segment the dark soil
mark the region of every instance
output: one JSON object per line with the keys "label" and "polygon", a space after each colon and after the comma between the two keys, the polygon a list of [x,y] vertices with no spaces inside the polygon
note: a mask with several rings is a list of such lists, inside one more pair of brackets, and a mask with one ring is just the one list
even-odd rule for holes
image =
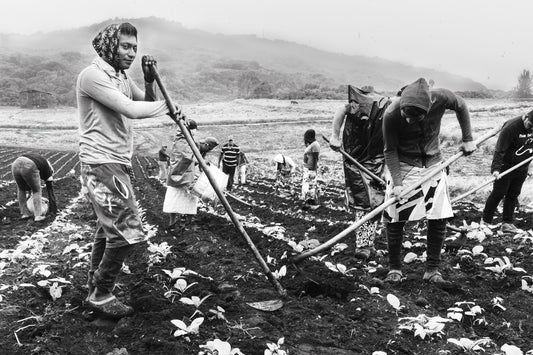
{"label": "dark soil", "polygon": [[[521,289],[522,272],[510,270],[500,275],[486,269],[482,257],[466,256],[461,250],[481,244],[476,240],[449,230],[441,267],[442,274],[453,283],[453,287],[442,289],[422,282],[424,264],[419,261],[404,265],[405,280],[399,286],[382,283],[387,270],[385,238],[381,235],[376,242],[378,252],[365,262],[354,258],[354,237],[343,239],[348,248],[333,255],[324,253],[326,259],[310,258],[296,265],[288,261],[295,253],[286,241],[266,235],[276,226],[284,228],[284,238],[296,241],[316,239],[323,243],[350,225],[353,217],[342,208],[342,177],[322,187],[320,206],[317,210],[305,210],[292,192],[286,189],[275,191],[273,181],[257,174],[251,176],[247,185],[237,187],[232,193],[240,202],[230,197],[229,201],[261,255],[276,259],[268,266],[274,271],[286,265],[287,275],[279,280],[287,294],[282,298],[266,277],[246,242],[221,209],[202,207],[192,220],[183,221],[176,230],[166,232],[167,216],[161,212],[165,188],[147,170],[152,158],[136,157],[134,161],[136,197],[143,210],[147,228],[154,227],[151,243],[169,243],[172,252],[154,264],[146,245],[139,245],[126,262],[130,272],[120,274],[116,295],[134,307],[135,315],[117,321],[101,318],[85,308],[87,259],[95,223],[90,207],[82,197],[74,202],[80,191],[76,163],[59,173],[56,191],[60,212],[57,219],[50,217],[42,223],[20,221],[14,183],[5,183],[0,192],[1,215],[0,236],[0,253],[14,249],[27,237],[34,238],[44,231],[48,242],[34,258],[0,259],[0,327],[0,354],[197,354],[201,345],[216,338],[226,341],[246,354],[263,354],[268,344],[285,337],[282,348],[292,354],[372,354],[375,350],[391,354],[462,354],[462,350],[446,340],[450,338],[490,338],[493,343],[485,347],[485,354],[498,354],[503,344],[512,344],[525,351],[533,349],[533,324],[531,318],[532,293]],[[398,330],[399,318],[425,315],[446,317],[449,308],[462,301],[472,302],[483,309],[483,313],[447,323],[441,336],[415,337],[413,332]],[[514,267],[524,268],[529,276],[533,274],[531,240],[495,234],[482,241],[483,252],[493,257],[508,256]],[[185,276],[189,284],[196,282],[183,296],[209,297],[197,308],[179,301],[180,296],[166,298],[165,293],[174,285],[163,270],[171,270],[181,266],[200,275]],[[50,278],[61,277],[71,282],[64,285],[62,295],[54,301],[45,287],[37,286],[37,281],[48,278],[34,271],[35,266],[49,264]],[[456,216],[449,223],[456,227],[479,220],[482,207],[467,202],[456,206]],[[175,337],[172,319],[179,319],[188,324],[200,315],[205,318],[198,334]],[[409,224],[404,236],[415,245],[410,250],[421,256],[425,243],[416,237],[425,234],[425,223]],[[263,311],[251,307],[246,303],[280,299],[284,305],[276,311]],[[517,227],[527,230],[532,228],[531,213],[517,212]],[[330,270],[323,264],[327,261],[355,269],[344,275]],[[404,307],[397,312],[386,300],[387,293],[396,295]],[[77,243],[81,250],[64,252],[65,247]],[[493,305],[494,297],[501,297],[504,309]],[[8,148],[4,148],[4,166],[11,160]],[[223,309],[223,319],[212,312],[217,306]],[[369,293],[369,287],[379,287],[379,295]],[[66,174],[75,167],[76,175]],[[8,182],[10,174],[2,178]],[[35,286],[19,286],[24,283]]]}

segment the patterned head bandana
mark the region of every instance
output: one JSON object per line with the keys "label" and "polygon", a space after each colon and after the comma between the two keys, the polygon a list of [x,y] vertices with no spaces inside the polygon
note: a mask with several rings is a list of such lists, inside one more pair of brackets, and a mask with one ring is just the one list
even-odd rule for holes
{"label": "patterned head bandana", "polygon": [[119,64],[117,56],[119,40],[118,36],[119,32],[119,24],[110,24],[103,30],[93,39],[92,44],[95,50],[99,56],[109,64],[118,72]]}

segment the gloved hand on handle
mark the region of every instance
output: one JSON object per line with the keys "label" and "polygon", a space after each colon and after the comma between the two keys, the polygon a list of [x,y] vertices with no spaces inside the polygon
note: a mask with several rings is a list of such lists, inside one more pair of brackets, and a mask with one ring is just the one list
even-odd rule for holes
{"label": "gloved hand on handle", "polygon": [[461,149],[464,153],[465,156],[467,156],[473,153],[477,148],[473,140],[469,142],[463,142],[461,148]]}
{"label": "gloved hand on handle", "polygon": [[340,148],[342,143],[340,139],[337,135],[333,134],[332,134],[329,140],[329,144],[331,149],[335,151],[339,151]]}
{"label": "gloved hand on handle", "polygon": [[154,67],[157,68],[157,62],[153,56],[149,55],[144,55],[142,58],[142,68],[144,76],[144,80],[149,83],[152,83],[155,79],[154,71]]}
{"label": "gloved hand on handle", "polygon": [[392,193],[395,198],[396,196],[396,199],[400,199],[399,198],[403,190],[403,185],[396,185],[398,186],[394,186],[393,189]]}

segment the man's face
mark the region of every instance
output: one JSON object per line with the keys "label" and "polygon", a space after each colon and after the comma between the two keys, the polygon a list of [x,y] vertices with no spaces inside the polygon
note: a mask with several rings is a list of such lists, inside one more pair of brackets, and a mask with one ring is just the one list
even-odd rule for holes
{"label": "man's face", "polygon": [[525,115],[526,119],[524,121],[524,127],[525,125],[526,130],[531,131],[533,130],[533,112],[531,112]]}
{"label": "man's face", "polygon": [[420,122],[425,118],[425,114],[415,115],[410,115],[406,113],[404,109],[402,109],[401,112],[401,116],[410,124],[414,124]]}
{"label": "man's face", "polygon": [[129,69],[134,60],[136,56],[137,50],[137,39],[135,36],[131,36],[120,34],[119,37],[119,42],[117,56],[118,54],[119,69],[124,70]]}
{"label": "man's face", "polygon": [[531,119],[530,120],[526,120],[524,126],[525,124],[525,128],[530,131],[533,131],[533,123]]}
{"label": "man's face", "polygon": [[350,112],[351,114],[355,114],[359,108],[360,106],[359,104],[354,101],[350,101]]}

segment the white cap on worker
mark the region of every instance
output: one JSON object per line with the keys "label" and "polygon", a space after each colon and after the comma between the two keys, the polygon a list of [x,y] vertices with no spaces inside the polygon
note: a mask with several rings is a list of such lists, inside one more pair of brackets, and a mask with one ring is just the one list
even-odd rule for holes
{"label": "white cap on worker", "polygon": [[284,161],[283,156],[282,154],[278,154],[274,157],[274,161],[281,164]]}

